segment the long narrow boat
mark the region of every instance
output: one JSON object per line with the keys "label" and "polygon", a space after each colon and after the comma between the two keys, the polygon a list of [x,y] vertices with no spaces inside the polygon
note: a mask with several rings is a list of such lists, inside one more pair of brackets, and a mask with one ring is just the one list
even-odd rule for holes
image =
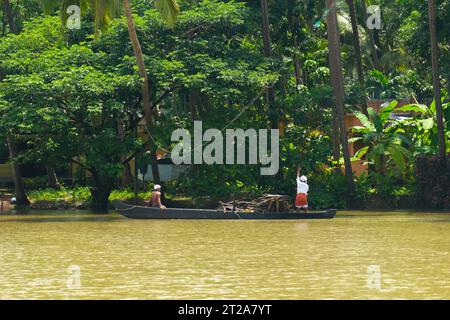
{"label": "long narrow boat", "polygon": [[171,208],[163,209],[140,206],[135,206],[119,201],[113,201],[112,203],[117,212],[128,218],[135,219],[187,219],[192,220],[201,219],[224,220],[234,219],[253,220],[287,220],[310,219],[330,219],[334,218],[336,214],[336,210],[332,209],[323,211],[293,212],[281,212],[277,213],[273,212],[262,213],[250,212],[224,212],[220,210],[192,209]]}

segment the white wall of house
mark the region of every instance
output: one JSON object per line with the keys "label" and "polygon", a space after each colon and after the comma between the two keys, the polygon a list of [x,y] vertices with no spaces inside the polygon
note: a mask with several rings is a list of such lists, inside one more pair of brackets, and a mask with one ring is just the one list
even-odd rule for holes
{"label": "white wall of house", "polygon": [[0,182],[12,182],[13,180],[11,165],[9,164],[0,164]]}
{"label": "white wall of house", "polygon": [[[158,164],[158,167],[161,181],[165,182],[168,181],[176,179],[185,171],[189,168],[189,165],[183,165],[163,164]],[[145,174],[144,179],[146,181],[153,181],[153,176],[152,172],[151,167],[149,164],[147,168],[147,173]]]}

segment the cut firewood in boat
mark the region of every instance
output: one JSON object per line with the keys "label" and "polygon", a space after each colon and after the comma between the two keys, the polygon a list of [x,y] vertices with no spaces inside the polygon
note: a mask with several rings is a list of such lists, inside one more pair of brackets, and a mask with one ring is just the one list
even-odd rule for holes
{"label": "cut firewood in boat", "polygon": [[244,200],[235,200],[227,202],[219,202],[219,206],[218,210],[221,210],[225,212],[266,212],[272,212],[289,211],[292,207],[292,201],[290,197],[285,195],[266,194],[253,200],[248,201]]}

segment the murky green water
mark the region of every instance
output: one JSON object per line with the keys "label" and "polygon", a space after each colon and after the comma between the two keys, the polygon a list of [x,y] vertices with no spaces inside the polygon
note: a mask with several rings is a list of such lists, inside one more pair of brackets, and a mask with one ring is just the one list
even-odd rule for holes
{"label": "murky green water", "polygon": [[245,299],[264,299],[419,298],[450,299],[450,215],[438,214],[371,214],[340,213],[335,220],[307,221],[160,221],[128,220],[115,215],[107,216],[57,214],[25,216],[0,216],[0,298],[55,299],[204,299],[208,298]]}

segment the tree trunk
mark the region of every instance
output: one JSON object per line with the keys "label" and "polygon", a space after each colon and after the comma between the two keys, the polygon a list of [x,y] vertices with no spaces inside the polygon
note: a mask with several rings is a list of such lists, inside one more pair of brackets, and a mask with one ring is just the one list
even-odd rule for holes
{"label": "tree trunk", "polygon": [[359,33],[356,16],[356,11],[355,7],[354,0],[347,0],[349,8],[351,19],[353,38],[353,42],[355,53],[357,65],[357,69],[358,79],[362,92],[362,110],[364,114],[368,115],[367,110],[367,95],[363,69],[361,48],[359,36]]}
{"label": "tree trunk", "polygon": [[17,27],[16,26],[12,9],[11,4],[9,0],[3,0],[3,4],[5,11],[5,15],[9,25],[11,33],[16,34],[18,33]]}
{"label": "tree trunk", "polygon": [[136,31],[135,24],[130,5],[128,0],[124,0],[125,15],[126,15],[128,31],[130,40],[133,48],[136,59],[139,75],[142,81],[142,90],[141,90],[145,115],[145,120],[147,124],[152,123],[153,121],[153,115],[151,105],[150,92],[150,88],[142,50]]}
{"label": "tree trunk", "polygon": [[295,51],[299,49],[296,31],[298,19],[297,21],[297,15],[293,12],[293,8],[297,5],[295,0],[288,1],[287,15],[289,32],[292,34],[294,50],[295,50],[292,57],[294,66],[294,70],[296,81],[297,86],[301,85],[303,84],[301,68],[301,63],[300,58],[297,52]]}
{"label": "tree trunk", "polygon": [[3,14],[2,17],[2,32],[1,36],[4,37],[6,34],[7,19],[5,14]]}
{"label": "tree trunk", "polygon": [[124,167],[121,178],[121,185],[124,187],[129,186],[132,182],[133,178],[132,177],[131,168],[129,163],[126,163],[125,165],[124,163]]}
{"label": "tree trunk", "polygon": [[266,57],[270,57],[272,54],[270,33],[269,24],[268,4],[267,0],[261,0],[262,25],[263,41],[264,49],[264,53]]}
{"label": "tree trunk", "polygon": [[[340,157],[340,134],[338,117],[337,115],[336,108],[334,108],[333,113],[333,120],[332,125],[333,123],[332,131],[332,135],[333,155],[333,161],[337,162],[338,164]],[[338,171],[340,172],[339,167],[340,169],[340,165],[337,165]]]}
{"label": "tree trunk", "polygon": [[157,152],[156,148],[150,150],[150,157],[153,180],[155,184],[161,184],[161,181],[158,166],[157,160],[157,156],[156,152]]}
{"label": "tree trunk", "polygon": [[[268,8],[268,4],[267,0],[261,0],[262,27],[263,41],[264,51],[264,55],[269,58],[272,56],[271,40],[270,33],[269,15]],[[271,126],[274,129],[278,128],[278,122],[276,114],[277,113],[274,109],[275,95],[275,90],[272,84],[267,90],[266,99],[267,106],[269,114],[269,118]]]}
{"label": "tree trunk", "polygon": [[301,65],[300,60],[297,55],[294,55],[293,59],[294,61],[295,74],[296,82],[297,85],[302,85],[303,83],[301,69]]}
{"label": "tree trunk", "polygon": [[18,152],[17,146],[12,136],[7,134],[7,142],[9,150],[10,155],[10,159],[12,162],[12,170],[15,189],[16,204],[21,205],[29,205],[30,203],[26,195],[25,189],[22,177],[20,165],[14,162],[14,158],[17,156]]}
{"label": "tree trunk", "polygon": [[193,90],[189,92],[189,106],[191,115],[191,119],[194,121],[199,119],[198,104],[198,92]]}
{"label": "tree trunk", "polygon": [[95,185],[90,189],[92,200],[91,208],[94,212],[99,213],[105,213],[108,211],[109,203],[109,197],[113,188],[114,180],[108,177],[103,177],[97,173],[92,169],[92,174]]}
{"label": "tree trunk", "polygon": [[327,7],[330,12],[327,16],[327,28],[329,52],[329,62],[331,82],[334,92],[336,113],[338,117],[340,136],[343,153],[345,168],[345,175],[349,192],[348,202],[350,204],[355,192],[355,185],[354,183],[349,151],[347,131],[345,123],[344,96],[344,92],[340,46],[340,38],[337,21],[337,14],[334,0],[326,0]]}
{"label": "tree trunk", "polygon": [[58,180],[55,170],[54,166],[49,164],[45,165],[47,173],[48,179],[48,185],[50,188],[61,189],[61,185]]}
{"label": "tree trunk", "polygon": [[[139,74],[142,80],[142,95],[144,108],[145,120],[146,126],[151,135],[153,131],[153,116],[150,99],[150,88],[142,50],[139,40],[137,36],[135,25],[129,0],[124,0],[124,6],[130,40],[133,48],[137,63]],[[152,171],[154,175],[154,179],[159,181],[159,171],[157,166],[152,160]],[[152,137],[149,137],[151,141],[150,142],[150,150],[157,150]]]}
{"label": "tree trunk", "polygon": [[439,73],[438,50],[438,40],[436,28],[436,7],[435,0],[428,0],[429,18],[429,24],[431,43],[432,65],[434,96],[435,101],[437,122],[438,130],[439,152],[439,156],[445,159],[446,155],[446,148],[444,126],[443,114],[441,98]]}
{"label": "tree trunk", "polygon": [[[122,172],[121,179],[121,184],[123,187],[127,186],[132,182],[132,178],[131,169],[129,164],[128,162],[124,164],[124,168]],[[124,122],[122,118],[117,121],[117,131],[120,141],[123,141],[125,134]],[[123,156],[121,160],[125,161],[126,157],[127,156]]]}

